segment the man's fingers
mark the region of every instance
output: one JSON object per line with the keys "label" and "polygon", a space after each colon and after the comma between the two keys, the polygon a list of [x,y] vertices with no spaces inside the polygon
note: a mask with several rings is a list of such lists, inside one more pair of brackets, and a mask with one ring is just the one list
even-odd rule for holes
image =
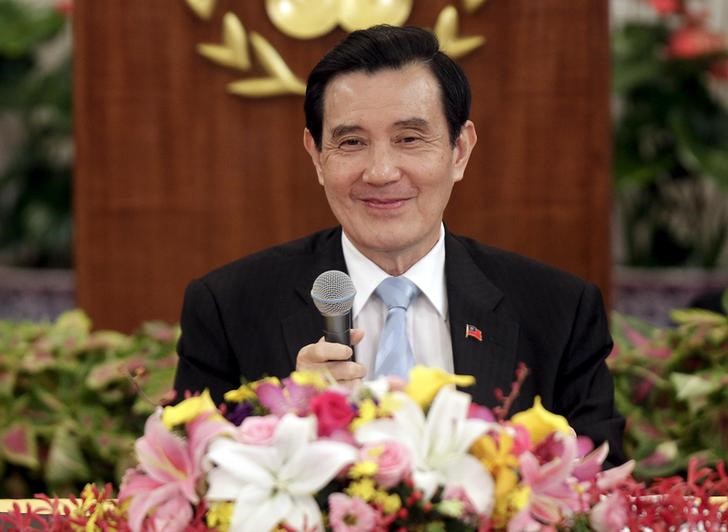
{"label": "man's fingers", "polygon": [[300,364],[316,364],[324,363],[331,360],[338,361],[347,360],[352,357],[352,349],[345,345],[327,342],[326,343],[323,338],[316,343],[305,346],[299,351],[297,358],[297,366],[300,370]]}
{"label": "man's fingers", "polygon": [[351,329],[350,332],[350,338],[352,345],[356,345],[361,341],[364,336],[364,331],[361,329]]}
{"label": "man's fingers", "polygon": [[339,382],[345,382],[363,379],[366,374],[366,370],[364,366],[352,361],[338,361],[336,362],[327,362],[326,367],[331,375]]}

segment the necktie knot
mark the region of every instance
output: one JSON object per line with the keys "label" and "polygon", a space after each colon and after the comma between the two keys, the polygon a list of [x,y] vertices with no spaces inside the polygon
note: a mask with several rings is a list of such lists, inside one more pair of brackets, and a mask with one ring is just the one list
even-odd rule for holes
{"label": "necktie knot", "polygon": [[417,286],[411,281],[404,277],[388,277],[381,282],[375,291],[377,295],[383,302],[389,311],[394,308],[400,308],[406,310],[414,299],[420,292]]}

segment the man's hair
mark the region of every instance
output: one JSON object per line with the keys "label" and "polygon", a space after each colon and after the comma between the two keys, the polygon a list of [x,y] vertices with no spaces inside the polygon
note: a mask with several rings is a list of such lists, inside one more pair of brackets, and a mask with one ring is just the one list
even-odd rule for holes
{"label": "man's hair", "polygon": [[397,27],[386,25],[379,25],[367,29],[354,31],[325,55],[313,69],[308,78],[304,104],[306,126],[320,151],[322,143],[322,127],[325,90],[330,81],[338,75],[360,71],[371,73],[386,69],[398,69],[413,64],[422,64],[428,67],[436,79],[440,88],[442,106],[448,126],[451,145],[455,144],[462,127],[469,117],[471,96],[468,80],[460,66],[440,50],[437,38],[429,31],[415,27]]}

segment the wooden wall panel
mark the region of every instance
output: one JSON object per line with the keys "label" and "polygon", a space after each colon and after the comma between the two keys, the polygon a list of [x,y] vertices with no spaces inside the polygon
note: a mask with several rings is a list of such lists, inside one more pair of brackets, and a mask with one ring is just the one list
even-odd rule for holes
{"label": "wooden wall panel", "polygon": [[[79,305],[90,313],[97,326],[128,330],[148,319],[177,320],[185,283],[213,267],[253,251],[335,223],[301,142],[303,125],[302,98],[294,95],[253,101],[225,94],[225,84],[241,77],[204,59],[193,50],[198,42],[219,42],[222,13],[235,11],[247,29],[265,35],[302,79],[320,56],[345,34],[339,30],[313,41],[297,41],[280,34],[267,19],[262,2],[220,0],[210,23],[196,18],[181,0],[77,0],[75,7],[75,112],[77,151],[75,183],[75,223],[77,296]],[[485,34],[488,44],[461,60],[474,89],[473,117],[480,138],[465,180],[456,187],[445,219],[452,229],[560,266],[598,283],[605,292],[609,286],[609,158],[607,1],[489,0],[477,13],[467,16],[461,8],[461,34]],[[409,23],[430,27],[446,1],[416,0]]]}

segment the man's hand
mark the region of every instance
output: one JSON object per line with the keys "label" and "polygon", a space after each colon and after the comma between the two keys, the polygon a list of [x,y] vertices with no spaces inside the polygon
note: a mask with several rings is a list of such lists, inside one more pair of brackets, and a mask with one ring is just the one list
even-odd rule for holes
{"label": "man's hand", "polygon": [[[366,374],[366,368],[362,365],[351,360],[353,353],[352,348],[342,344],[326,342],[323,337],[317,343],[304,346],[298,353],[296,363],[296,371],[315,371],[329,373],[340,383],[349,386],[357,384]],[[359,344],[365,333],[359,329],[351,329],[350,334],[352,345]]]}

